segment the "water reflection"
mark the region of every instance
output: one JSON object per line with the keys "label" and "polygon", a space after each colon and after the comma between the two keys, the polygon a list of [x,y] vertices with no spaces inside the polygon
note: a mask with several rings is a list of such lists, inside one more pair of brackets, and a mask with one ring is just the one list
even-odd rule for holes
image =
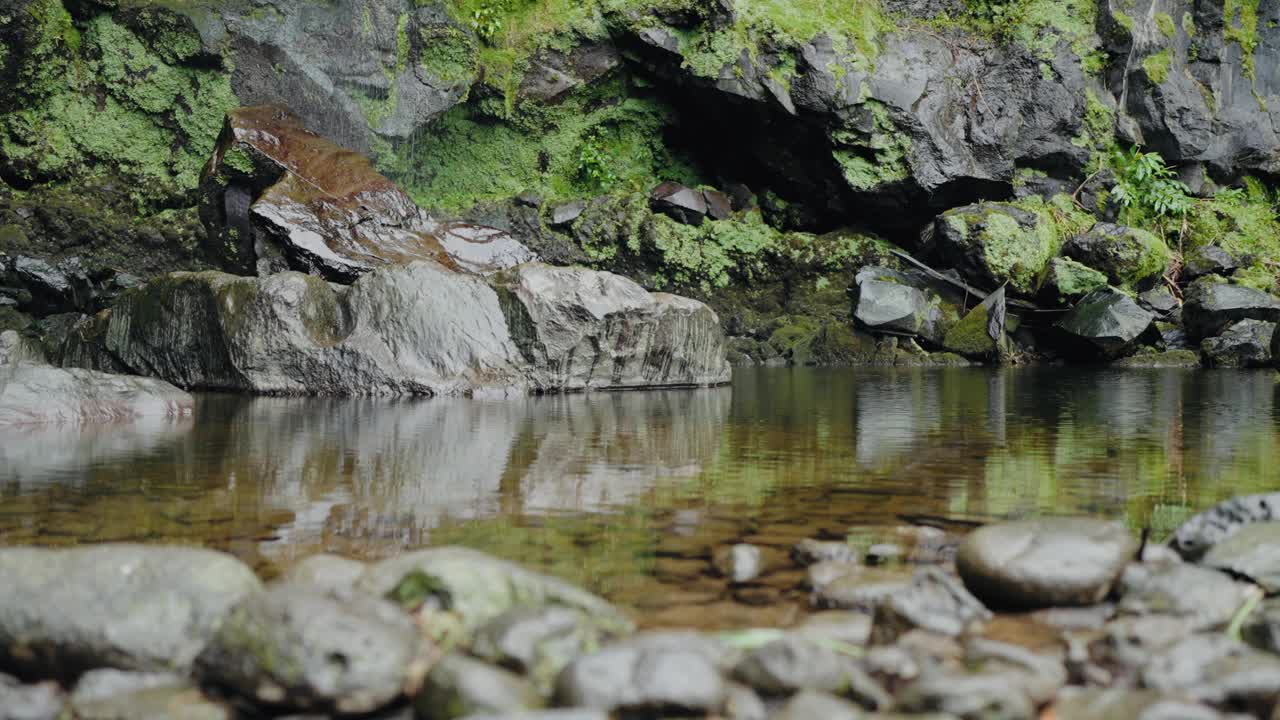
{"label": "water reflection", "polygon": [[1276,376],[1271,372],[1076,371],[1046,370],[752,370],[739,372],[730,388],[480,401],[423,401],[202,398],[194,421],[79,428],[0,431],[0,543],[62,544],[90,540],[178,541],[227,548],[271,573],[302,555],[323,549],[372,558],[431,543],[463,542],[553,570],[626,602],[692,603],[695,595],[723,614],[724,591],[707,586],[706,560],[712,547],[744,539],[781,548],[806,535],[841,536],[899,523],[899,515],[982,519],[1052,512],[1101,514],[1165,532],[1193,510],[1233,494],[1277,488]]}

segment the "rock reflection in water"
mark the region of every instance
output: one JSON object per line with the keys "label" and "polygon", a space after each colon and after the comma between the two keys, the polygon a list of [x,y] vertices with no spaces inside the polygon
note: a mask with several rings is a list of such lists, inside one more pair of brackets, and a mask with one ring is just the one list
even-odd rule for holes
{"label": "rock reflection in water", "polygon": [[855,544],[894,543],[902,516],[933,516],[947,521],[1078,513],[1109,517],[1165,533],[1189,513],[1229,496],[1273,489],[1280,478],[1276,385],[1270,372],[1086,371],[1045,368],[996,371],[964,369],[742,370],[729,388],[486,400],[379,400],[202,398],[194,422],[110,427],[86,431],[5,431],[0,441],[0,543],[64,544],[106,540],[177,541],[228,549],[270,574],[304,555],[323,550],[372,559],[428,544],[461,543],[540,567],[637,609],[646,624],[721,625],[768,624],[808,604],[793,595],[798,579],[768,573],[742,586],[727,585],[712,561],[735,543],[752,543],[775,558],[805,537],[852,538]]}

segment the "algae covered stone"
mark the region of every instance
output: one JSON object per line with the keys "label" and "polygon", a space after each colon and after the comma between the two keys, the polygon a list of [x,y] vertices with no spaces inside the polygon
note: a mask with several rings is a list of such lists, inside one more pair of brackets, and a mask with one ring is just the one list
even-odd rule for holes
{"label": "algae covered stone", "polygon": [[1041,214],[1010,203],[992,202],[964,206],[947,211],[938,218],[934,235],[942,255],[957,267],[964,276],[979,285],[994,288],[1007,283],[1011,292],[1024,295],[1034,294],[1038,289],[1045,270],[1059,248],[1057,232],[1051,221]]}
{"label": "algae covered stone", "polygon": [[1000,287],[953,326],[946,334],[943,342],[944,349],[969,357],[984,358],[998,358],[1007,351],[1008,343],[1005,331],[1006,308],[1004,287]]}
{"label": "algae covered stone", "polygon": [[1166,271],[1171,259],[1171,252],[1162,240],[1146,230],[1110,223],[1097,223],[1088,231],[1072,238],[1063,246],[1063,253],[1073,259],[1104,272],[1111,283],[1118,286],[1134,286],[1144,281],[1158,278]]}
{"label": "algae covered stone", "polygon": [[1107,287],[1108,281],[1106,274],[1072,259],[1064,257],[1056,257],[1050,262],[1043,289],[1053,297],[1049,298],[1056,301],[1075,300],[1094,291]]}

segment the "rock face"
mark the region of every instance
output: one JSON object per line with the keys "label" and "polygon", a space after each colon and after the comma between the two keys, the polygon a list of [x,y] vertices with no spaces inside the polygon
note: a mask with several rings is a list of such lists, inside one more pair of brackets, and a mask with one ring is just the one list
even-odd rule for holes
{"label": "rock face", "polygon": [[1091,345],[1097,353],[1110,358],[1118,357],[1127,353],[1141,337],[1151,329],[1154,316],[1125,294],[1109,288],[1092,292],[1080,300],[1056,326],[1070,336]]}
{"label": "rock face", "polygon": [[1248,319],[1233,324],[1217,337],[1207,338],[1202,342],[1201,349],[1207,363],[1214,367],[1239,368],[1266,367],[1272,364],[1272,343],[1277,323]]}
{"label": "rock face", "polygon": [[202,180],[201,217],[209,233],[211,254],[227,269],[242,274],[265,274],[288,267],[347,282],[376,267],[419,260],[433,260],[452,269],[485,274],[535,259],[534,254],[504,231],[474,225],[438,222],[421,210],[395,184],[374,170],[369,160],[306,129],[298,117],[282,106],[243,107],[228,113],[223,131]]}
{"label": "rock face", "polygon": [[647,293],[633,282],[608,273],[527,263],[489,281],[476,275],[451,271],[436,263],[419,262],[372,271],[347,288],[292,271],[258,279],[215,273],[175,273],[126,294],[110,313],[96,318],[86,334],[84,357],[106,356],[128,371],[157,375],[183,387],[291,394],[460,394],[481,391],[558,391],[602,388],[716,384],[728,380],[722,334],[715,314],[703,304],[674,296]]}
{"label": "rock face", "polygon": [[382,599],[356,594],[339,600],[305,585],[282,585],[244,597],[230,612],[196,661],[200,678],[234,690],[260,703],[294,709],[356,714],[372,712],[392,702],[420,682],[426,666],[415,625],[399,607]]}
{"label": "rock face", "polygon": [[1205,278],[1193,282],[1186,290],[1182,316],[1188,335],[1196,340],[1217,335],[1236,322],[1247,319],[1260,320],[1273,323],[1280,321],[1280,299],[1261,291],[1243,286],[1228,284],[1212,278]]}
{"label": "rock face", "polygon": [[102,667],[148,670],[186,671],[222,623],[225,614],[241,599],[261,587],[252,571],[233,557],[205,550],[124,545],[101,545],[65,550],[18,548],[0,550],[0,575],[6,579],[0,586],[0,666],[53,676],[74,676],[82,671]]}
{"label": "rock face", "polygon": [[957,569],[970,591],[987,604],[1000,607],[1033,609],[1054,606],[1095,604],[1105,597],[1135,551],[1135,544],[1124,527],[1116,523],[1087,519],[1065,518],[1045,518],[989,525],[974,531],[962,542],[956,558]]}
{"label": "rock face", "polygon": [[194,400],[190,395],[164,381],[104,373],[81,369],[60,369],[42,365],[24,364],[0,366],[0,425],[58,424],[73,425],[131,421],[143,417],[177,418],[189,415],[193,411]]}
{"label": "rock face", "polygon": [[1109,281],[1115,285],[1132,286],[1147,280],[1157,278],[1165,272],[1171,257],[1169,249],[1159,238],[1144,230],[1104,222],[1095,224],[1088,232],[1074,237],[1067,241],[1062,249],[1064,255],[1105,273]]}

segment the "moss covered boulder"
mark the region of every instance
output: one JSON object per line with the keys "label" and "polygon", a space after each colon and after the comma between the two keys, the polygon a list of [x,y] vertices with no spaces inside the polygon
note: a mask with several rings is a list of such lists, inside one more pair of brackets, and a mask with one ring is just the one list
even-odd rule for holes
{"label": "moss covered boulder", "polygon": [[1105,273],[1111,284],[1126,287],[1135,287],[1147,281],[1156,280],[1167,271],[1172,255],[1165,242],[1146,230],[1110,223],[1098,223],[1087,232],[1071,238],[1063,247],[1063,253],[1070,258]]}
{"label": "moss covered boulder", "polygon": [[1073,302],[1093,291],[1107,287],[1109,283],[1107,275],[1077,261],[1064,257],[1055,257],[1050,261],[1041,292],[1041,297],[1050,302],[1057,303]]}
{"label": "moss covered boulder", "polygon": [[1041,213],[1014,204],[993,202],[964,206],[947,211],[937,218],[934,235],[940,255],[980,288],[994,288],[1007,283],[1010,291],[1017,295],[1032,295],[1038,290],[1047,266],[1059,249],[1059,238],[1053,223]]}
{"label": "moss covered boulder", "polygon": [[946,332],[942,346],[947,350],[971,358],[984,359],[1001,358],[1008,350],[1008,339],[1005,332],[1006,308],[1004,287],[1000,287],[970,311]]}

